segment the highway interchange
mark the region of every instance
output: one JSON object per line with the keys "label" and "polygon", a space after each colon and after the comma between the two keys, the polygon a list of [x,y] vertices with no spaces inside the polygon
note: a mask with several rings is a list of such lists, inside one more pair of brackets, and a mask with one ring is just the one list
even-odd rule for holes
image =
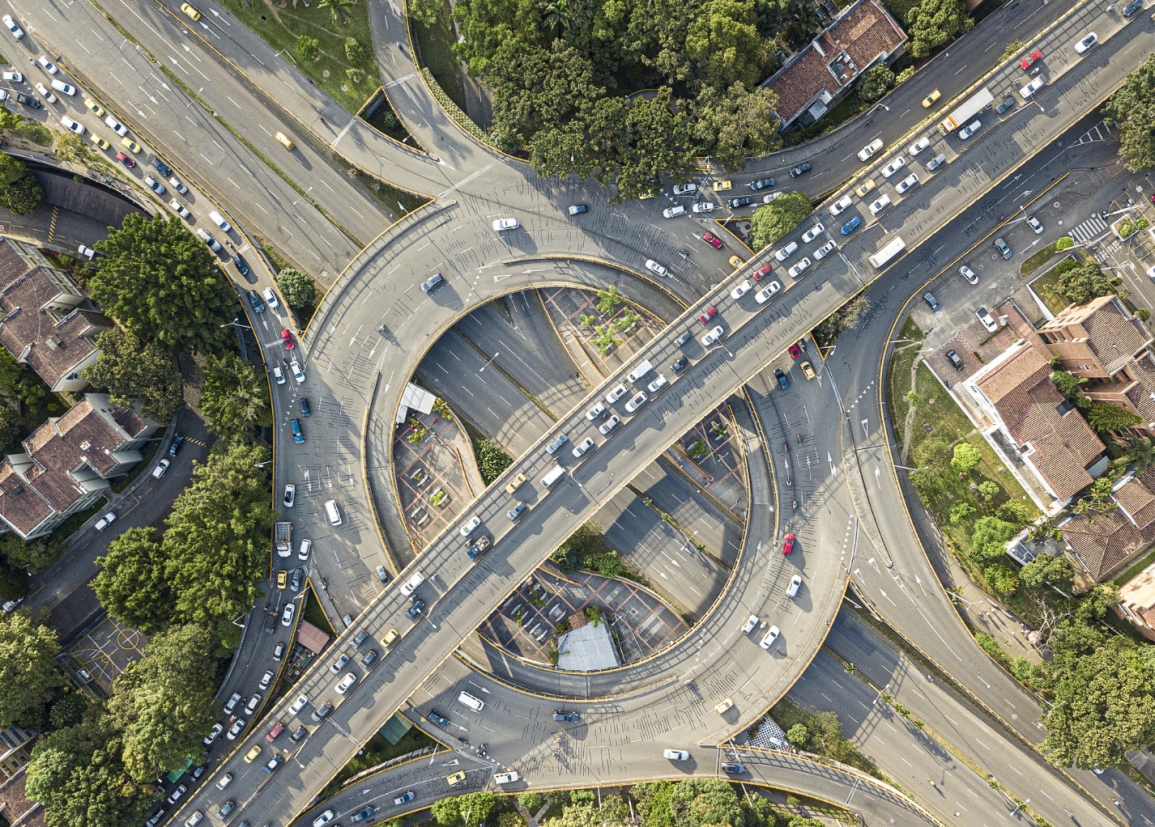
{"label": "highway interchange", "polygon": [[[666,198],[611,208],[591,184],[543,180],[466,139],[410,79],[391,100],[436,160],[403,149],[350,120],[329,143],[360,168],[437,200],[390,227],[388,215],[300,139],[301,158],[316,201],[343,229],[319,226],[312,211],[285,208],[301,197],[216,119],[179,96],[148,61],[86,4],[52,4],[38,11],[12,3],[33,36],[43,37],[50,24],[35,25],[38,13],[118,49],[93,57],[66,43],[52,44],[85,87],[129,107],[123,117],[166,157],[182,159],[193,180],[230,181],[258,178],[275,208],[265,216],[247,211],[248,197],[231,211],[302,262],[316,255],[333,274],[345,267],[301,345],[309,352],[303,393],[314,402],[306,446],[277,446],[276,481],[298,483],[295,531],[315,540],[317,573],[329,581],[333,616],[349,613],[378,637],[395,626],[404,636],[302,745],[270,784],[251,764],[230,792],[244,805],[231,818],[293,817],[396,708],[420,704],[469,681],[485,681],[450,656],[459,643],[554,547],[540,538],[564,537],[662,452],[666,446],[876,274],[865,259],[890,232],[919,245],[999,181],[1097,105],[1146,54],[1147,17],[1123,28],[1118,17],[1078,5],[1044,39],[1053,78],[1037,100],[966,145],[924,128],[951,162],[875,222],[869,220],[828,262],[796,283],[776,268],[785,290],[764,306],[728,293],[751,269],[730,277],[725,252],[714,253],[697,241],[698,225],[660,218]],[[782,559],[774,507],[782,508],[764,457],[750,459],[752,513],[742,556],[729,587],[706,620],[639,678],[628,666],[606,689],[626,696],[582,715],[591,743],[606,745],[602,752],[575,752],[563,776],[551,778],[550,761],[517,755],[523,775],[544,786],[614,783],[671,774],[660,748],[720,743],[755,720],[807,669],[838,609],[847,575],[878,611],[1002,720],[1030,741],[1038,741],[1037,704],[979,652],[951,608],[909,523],[873,518],[903,508],[879,405],[876,361],[836,358],[810,392],[831,395],[809,407],[832,418],[813,424],[816,454],[833,458],[808,510],[804,500],[798,557]],[[456,527],[429,547],[397,580],[422,570],[429,617],[414,627],[402,615],[408,601],[394,587],[383,591],[372,573],[403,540],[390,466],[393,412],[408,377],[443,332],[466,313],[502,294],[550,285],[617,286],[631,296],[644,260],[654,256],[675,274],[658,286],[691,309],[650,345],[659,370],[682,351],[672,340],[687,329],[695,335],[685,349],[694,366],[633,415],[580,464],[561,452],[568,476],[547,494],[537,483],[550,465],[538,441],[506,476],[525,471],[531,512],[509,529],[501,479],[472,508],[497,544],[476,566],[466,560]],[[212,78],[197,94],[219,113],[247,88],[159,5],[108,10],[153,55],[166,55],[178,71]],[[343,116],[326,103],[250,33],[234,25],[214,50],[234,44],[258,62],[239,66],[285,109],[270,112],[258,97],[242,101],[273,128],[287,121],[318,134],[320,112],[335,127]],[[767,755],[768,782],[832,801],[843,800],[850,776],[791,756]],[[207,172],[170,120],[142,102],[150,90],[219,143]],[[740,621],[755,609],[785,630],[769,655],[739,633]],[[287,718],[285,707],[302,692],[316,705],[332,683],[323,659],[266,719]],[[576,442],[592,430],[584,410],[622,378],[614,377],[554,426]],[[883,278],[926,278],[940,260],[930,243]],[[808,599],[792,605],[780,597],[786,566],[805,566]],[[232,125],[279,166],[289,163],[278,144],[260,139],[247,118]],[[1104,45],[1079,62],[1067,45],[1091,27]],[[381,39],[378,62],[404,70],[409,48]],[[206,783],[180,812],[215,812],[214,787]],[[97,61],[114,57],[131,68],[140,94]],[[824,172],[853,186],[857,165],[842,158]],[[417,287],[432,272],[444,272],[449,284],[427,297]],[[370,9],[375,26],[403,26],[382,3]],[[330,528],[320,504],[335,497],[345,522]],[[505,711],[533,721],[532,700],[521,694]],[[716,760],[698,747],[692,769],[717,774]],[[862,813],[891,806],[911,806],[882,791]],[[708,349],[696,341],[717,322],[726,336]],[[250,726],[233,757],[264,736],[264,725]],[[519,217],[520,229],[497,236],[493,219]],[[568,203],[588,203],[592,212],[573,221],[563,214]],[[1019,76],[1006,66],[984,82],[996,88]],[[674,267],[677,247],[692,248],[698,263]],[[719,307],[710,327],[693,321],[706,303]],[[842,542],[851,524],[870,556]],[[405,104],[427,108],[425,136]],[[885,329],[876,341],[855,351],[885,355]],[[727,695],[737,704],[724,720],[712,708]],[[862,132],[844,139],[862,145],[873,136]],[[733,656],[749,644],[753,657]],[[914,280],[900,294],[917,293]]]}

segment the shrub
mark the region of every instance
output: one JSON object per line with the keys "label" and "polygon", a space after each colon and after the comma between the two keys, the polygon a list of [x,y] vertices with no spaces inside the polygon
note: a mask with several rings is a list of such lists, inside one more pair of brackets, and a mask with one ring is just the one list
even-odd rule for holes
{"label": "shrub", "polygon": [[812,212],[812,206],[809,198],[801,192],[789,192],[769,204],[757,209],[751,220],[750,245],[754,250],[759,250],[766,246],[774,243],[801,224]]}
{"label": "shrub", "polygon": [[968,473],[972,470],[981,462],[982,456],[980,451],[970,444],[966,442],[961,442],[954,447],[953,456],[951,460],[951,466],[962,475]]}
{"label": "shrub", "polygon": [[474,451],[478,464],[479,470],[486,485],[490,484],[500,476],[512,463],[512,457],[491,440],[482,438],[475,441],[474,446]]}
{"label": "shrub", "polygon": [[311,306],[316,298],[316,288],[313,279],[305,273],[299,270],[291,268],[285,268],[280,271],[277,277],[277,284],[286,302],[291,308],[298,309]]}
{"label": "shrub", "polygon": [[318,59],[319,55],[319,41],[315,38],[310,37],[302,34],[298,36],[297,43],[297,50],[304,59],[314,61]]}
{"label": "shrub", "polygon": [[1055,243],[1055,249],[1057,252],[1066,250],[1072,248],[1075,242],[1070,236],[1062,236]]}
{"label": "shrub", "polygon": [[1005,596],[1013,595],[1019,586],[1019,577],[1008,567],[1001,564],[994,564],[984,568],[983,575],[988,584],[999,594]]}
{"label": "shrub", "polygon": [[807,728],[804,724],[799,723],[792,726],[786,733],[787,738],[790,743],[800,748],[804,748],[810,740],[810,734]]}

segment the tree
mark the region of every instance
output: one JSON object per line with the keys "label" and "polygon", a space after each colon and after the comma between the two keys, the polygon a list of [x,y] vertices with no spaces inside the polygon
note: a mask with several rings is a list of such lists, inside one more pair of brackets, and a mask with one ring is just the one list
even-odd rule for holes
{"label": "tree", "polygon": [[1099,433],[1123,430],[1132,426],[1140,424],[1143,420],[1141,416],[1123,407],[1108,402],[1092,402],[1087,413],[1087,420],[1092,429]]}
{"label": "tree", "polygon": [[0,728],[7,727],[23,714],[43,706],[50,701],[61,681],[53,661],[60,651],[60,645],[55,630],[34,622],[28,610],[19,610],[0,617]]}
{"label": "tree", "polygon": [[43,196],[43,191],[27,170],[23,162],[6,153],[0,153],[0,205],[18,215],[28,215],[35,211]]}
{"label": "tree", "polygon": [[668,781],[661,780],[653,782],[645,782],[637,784],[631,789],[631,796],[634,800],[639,814],[646,827],[675,827],[670,805],[676,785]]}
{"label": "tree", "polygon": [[788,823],[787,827],[824,827],[824,823],[820,819],[808,817],[800,815],[793,815]]}
{"label": "tree", "polygon": [[167,627],[173,615],[175,599],[166,571],[166,557],[155,527],[140,527],[129,529],[108,543],[105,554],[93,561],[100,570],[92,582],[92,587],[102,607],[115,619],[125,625],[139,629],[143,634],[150,635]]}
{"label": "tree", "polygon": [[0,553],[9,560],[22,565],[33,573],[39,573],[47,569],[59,559],[66,549],[63,539],[54,535],[50,535],[24,542],[17,534],[9,533],[0,537]]}
{"label": "tree", "polygon": [[215,258],[205,244],[188,231],[177,216],[149,218],[134,212],[125,218],[120,229],[111,230],[106,240],[97,242],[96,247],[106,255],[100,267],[87,281],[91,296],[144,344],[155,343],[173,353],[214,353],[223,350],[232,334],[226,327],[237,307],[236,295],[217,267]]}
{"label": "tree", "polygon": [[27,571],[19,567],[12,561],[0,555],[0,599],[5,601],[22,599],[27,596],[29,588],[29,576]]}
{"label": "tree", "polygon": [[978,484],[978,488],[980,495],[985,502],[990,504],[998,494],[1000,490],[998,485],[994,482],[990,480],[984,480]]}
{"label": "tree", "polygon": [[1143,437],[1135,436],[1128,439],[1128,450],[1124,457],[1127,465],[1133,465],[1135,475],[1141,475],[1155,460],[1155,440]]}
{"label": "tree", "polygon": [[269,397],[268,381],[265,375],[258,373],[252,365],[232,352],[222,356],[210,356],[205,360],[201,404],[201,411],[210,419],[210,428],[221,437],[244,437],[257,427],[268,427],[272,425],[272,415]]}
{"label": "tree", "polygon": [[763,156],[780,147],[779,129],[781,124],[774,112],[778,102],[776,93],[770,89],[755,85],[751,91],[741,82],[736,82],[723,95],[714,86],[706,86],[695,103],[697,114],[696,129],[700,150],[711,157],[713,161],[726,170],[738,170],[744,165],[748,156]]}
{"label": "tree", "polygon": [[869,103],[880,99],[896,85],[896,78],[894,73],[886,63],[879,63],[867,70],[861,77],[858,93],[860,99]]}
{"label": "tree", "polygon": [[59,729],[79,724],[90,707],[88,699],[81,693],[77,691],[69,691],[52,704],[49,714],[49,720],[53,728]]}
{"label": "tree", "polygon": [[366,61],[368,54],[364,46],[355,37],[348,37],[345,42],[344,49],[347,59],[352,63],[359,64]]}
{"label": "tree", "polygon": [[1081,395],[1080,386],[1088,381],[1086,378],[1076,377],[1067,371],[1057,370],[1051,374],[1051,378],[1059,392],[1066,398],[1072,400]]}
{"label": "tree", "polygon": [[353,4],[353,0],[321,0],[318,4],[319,8],[328,10],[334,23],[339,23],[343,25],[348,25],[344,13],[347,8]]}
{"label": "tree", "polygon": [[1036,512],[1024,502],[1017,500],[1010,500],[1000,505],[997,511],[997,516],[1001,519],[1019,526],[1025,526],[1032,520]]}
{"label": "tree", "polygon": [[496,798],[492,793],[478,792],[440,799],[431,806],[431,814],[440,827],[479,827],[488,817],[496,805]]}
{"label": "tree", "polygon": [[952,506],[949,518],[950,524],[955,525],[966,522],[977,511],[972,502],[962,501]]}
{"label": "tree", "polygon": [[0,448],[13,444],[20,436],[23,429],[23,419],[18,409],[5,400],[0,400]]}
{"label": "tree", "polygon": [[1006,543],[1019,531],[1016,526],[1003,520],[993,517],[983,517],[976,521],[971,538],[975,554],[980,560],[992,560],[999,559],[1005,552]]}
{"label": "tree", "polygon": [[297,41],[297,50],[302,57],[306,60],[314,61],[318,59],[320,52],[320,46],[319,41],[315,38],[303,34],[298,36]]}
{"label": "tree", "polygon": [[961,442],[954,447],[951,465],[954,469],[961,474],[967,474],[977,466],[982,460],[982,455],[980,451],[967,442]]}
{"label": "tree", "polygon": [[727,824],[733,827],[744,827],[742,810],[735,789],[728,782],[718,779],[687,778],[676,786],[670,799],[670,809],[676,827],[698,827]]}
{"label": "tree", "polygon": [[277,277],[277,284],[287,304],[294,309],[298,309],[311,306],[315,300],[316,288],[313,279],[305,273],[299,270],[291,268],[287,268],[280,271]]}
{"label": "tree", "polygon": [[114,327],[99,334],[97,341],[100,352],[96,362],[83,369],[80,374],[97,388],[105,388],[114,404],[134,409],[134,401],[139,400],[141,414],[154,422],[163,423],[168,421],[183,403],[183,382],[174,354],[157,342],[145,344],[130,332]]}
{"label": "tree", "polygon": [[616,285],[611,285],[610,289],[597,292],[597,300],[596,307],[599,313],[608,316],[612,315],[616,309],[624,300],[618,293]]}
{"label": "tree", "polygon": [[803,748],[806,746],[810,738],[809,732],[806,726],[801,722],[790,727],[786,734],[787,740],[796,747]]}
{"label": "tree", "polygon": [[130,664],[114,683],[114,695],[108,706],[109,717],[123,733],[123,761],[128,774],[142,783],[170,769],[182,767],[185,760],[203,755],[203,739],[211,727],[216,711],[215,693],[216,685],[212,659],[214,641],[206,628],[185,624],[156,635],[149,641],[143,658]]}
{"label": "tree", "polygon": [[540,809],[544,802],[542,795],[534,791],[531,791],[518,794],[517,799],[518,803],[532,814],[536,814],[537,810]]}
{"label": "tree", "polygon": [[983,575],[988,584],[999,594],[1005,596],[1013,595],[1019,586],[1019,579],[1009,567],[1001,564],[995,564],[984,567]]}
{"label": "tree", "polygon": [[1076,264],[1064,270],[1059,276],[1053,288],[1054,292],[1073,304],[1081,304],[1098,297],[1112,295],[1114,291],[1110,281],[1097,264],[1089,262]]}
{"label": "tree", "polygon": [[493,441],[482,437],[474,442],[474,452],[483,481],[488,485],[498,478],[512,463],[512,457]]}
{"label": "tree", "polygon": [[27,365],[19,364],[7,349],[0,348],[0,388],[8,398],[14,398],[27,407],[34,408],[44,400],[48,392],[47,387],[42,379]]}
{"label": "tree", "polygon": [[1107,102],[1105,108],[1109,120],[1117,126],[1120,142],[1118,153],[1126,166],[1133,172],[1155,168],[1155,131],[1150,127],[1155,121],[1155,53],[1139,67],[1128,75],[1123,85]]}
{"label": "tree", "polygon": [[1073,584],[1074,570],[1071,564],[1065,557],[1059,556],[1053,557],[1043,553],[1023,567],[1020,572],[1021,581],[1025,585],[1033,588],[1048,584],[1052,585],[1065,592],[1070,592]]}
{"label": "tree", "polygon": [[692,16],[688,27],[684,46],[686,55],[695,63],[694,74],[702,83],[724,90],[737,82],[743,83],[746,88],[756,88],[761,80],[768,55],[766,40],[758,34],[755,0],[705,0]]}
{"label": "tree", "polygon": [[407,5],[408,16],[422,26],[428,28],[434,26],[440,19],[446,7],[444,3],[437,0],[411,0]]}
{"label": "tree", "polygon": [[928,56],[932,50],[944,44],[955,36],[968,32],[975,24],[967,15],[964,3],[959,0],[922,0],[922,2],[907,13],[908,33],[910,37],[910,52],[913,57],[920,58]]}
{"label": "tree", "polygon": [[751,220],[750,245],[756,252],[774,243],[801,224],[812,212],[811,202],[807,196],[799,192],[788,192],[770,203],[757,209]]}

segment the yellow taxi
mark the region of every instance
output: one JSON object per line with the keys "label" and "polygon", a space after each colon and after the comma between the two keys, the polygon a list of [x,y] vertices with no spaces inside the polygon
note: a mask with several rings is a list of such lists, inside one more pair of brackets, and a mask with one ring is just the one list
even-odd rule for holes
{"label": "yellow taxi", "polygon": [[394,628],[389,630],[385,637],[383,641],[385,646],[391,646],[397,639],[399,635],[398,631]]}
{"label": "yellow taxi", "polygon": [[259,744],[256,744],[248,751],[244,757],[245,762],[250,763],[252,762],[261,754],[262,748]]}
{"label": "yellow taxi", "polygon": [[873,179],[868,179],[854,191],[860,197],[864,197],[875,188],[875,183]]}
{"label": "yellow taxi", "polygon": [[129,137],[124,137],[121,142],[122,145],[134,153],[139,153],[143,150],[141,146]]}
{"label": "yellow taxi", "polygon": [[200,12],[194,7],[188,3],[182,3],[180,7],[183,14],[195,22],[199,22],[202,16]]}
{"label": "yellow taxi", "polygon": [[527,477],[525,473],[518,473],[505,487],[505,492],[511,495],[522,485],[527,481]]}
{"label": "yellow taxi", "polygon": [[745,262],[741,258],[736,255],[732,255],[729,260],[729,265],[734,269],[738,269],[743,266]]}
{"label": "yellow taxi", "polygon": [[277,572],[276,584],[278,590],[282,590],[286,588],[287,584],[287,577],[288,573],[284,569]]}
{"label": "yellow taxi", "polygon": [[720,180],[712,183],[712,188],[715,192],[728,191],[732,189],[732,181],[728,180]]}
{"label": "yellow taxi", "polygon": [[816,378],[816,374],[811,364],[807,359],[800,362],[799,366],[804,376],[808,380],[812,380]]}
{"label": "yellow taxi", "polygon": [[446,777],[446,780],[451,787],[457,786],[463,783],[466,779],[466,774],[463,770]]}
{"label": "yellow taxi", "polygon": [[937,89],[929,94],[922,102],[922,108],[929,108],[941,98],[941,92]]}
{"label": "yellow taxi", "polygon": [[284,146],[287,150],[291,151],[295,149],[295,144],[289,137],[278,131],[275,135],[276,140]]}
{"label": "yellow taxi", "polygon": [[102,150],[107,150],[111,148],[111,146],[109,142],[94,132],[90,133],[90,141]]}
{"label": "yellow taxi", "polygon": [[102,117],[105,110],[100,105],[90,98],[85,98],[85,106],[95,115],[98,117]]}

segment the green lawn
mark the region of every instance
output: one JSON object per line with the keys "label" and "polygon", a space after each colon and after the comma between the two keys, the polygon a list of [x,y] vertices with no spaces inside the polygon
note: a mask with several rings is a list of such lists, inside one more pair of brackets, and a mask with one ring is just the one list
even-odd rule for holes
{"label": "green lawn", "polygon": [[[344,22],[335,21],[329,11],[319,7],[316,1],[306,8],[299,0],[289,0],[288,4],[257,0],[250,4],[242,0],[220,0],[225,7],[276,50],[280,51],[336,101],[355,114],[381,83],[375,63],[366,2],[359,0],[343,9]],[[316,60],[305,60],[297,50],[298,35],[306,35],[319,41],[320,55]],[[347,59],[344,46],[348,37],[356,38],[364,48],[366,58],[355,64]],[[364,76],[359,84],[352,84],[346,73],[349,68],[360,69]]]}
{"label": "green lawn", "polygon": [[320,605],[320,600],[315,591],[310,587],[305,600],[305,606],[302,618],[323,631],[324,631],[335,637],[336,633],[326,616]]}
{"label": "green lawn", "polygon": [[1055,292],[1053,288],[1057,283],[1060,276],[1053,268],[1030,284],[1052,313],[1057,314],[1070,303],[1067,299]]}
{"label": "green lawn", "polygon": [[452,52],[454,38],[448,6],[446,1],[447,11],[440,16],[437,25],[428,27],[414,21],[413,28],[417,43],[421,64],[429,69],[440,86],[461,110],[465,112],[465,97],[459,62]]}
{"label": "green lawn", "polygon": [[1020,271],[1020,276],[1023,277],[1029,276],[1048,262],[1056,253],[1056,244],[1053,243],[1046,246],[1026,259],[1021,266]]}

